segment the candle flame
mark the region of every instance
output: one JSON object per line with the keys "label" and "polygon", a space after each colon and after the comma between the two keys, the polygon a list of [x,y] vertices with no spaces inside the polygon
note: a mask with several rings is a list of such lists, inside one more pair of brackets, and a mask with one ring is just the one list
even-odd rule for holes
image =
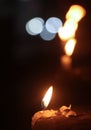
{"label": "candle flame", "polygon": [[76,39],[72,39],[68,40],[66,44],[64,49],[66,54],[66,55],[71,56],[73,53],[76,43]]}
{"label": "candle flame", "polygon": [[47,108],[47,106],[48,106],[51,99],[53,90],[53,86],[50,86],[45,95],[43,99],[42,100],[42,106],[43,108]]}
{"label": "candle flame", "polygon": [[86,11],[82,6],[78,5],[72,5],[69,9],[66,15],[66,19],[68,19],[72,18],[77,22],[78,22],[86,15]]}

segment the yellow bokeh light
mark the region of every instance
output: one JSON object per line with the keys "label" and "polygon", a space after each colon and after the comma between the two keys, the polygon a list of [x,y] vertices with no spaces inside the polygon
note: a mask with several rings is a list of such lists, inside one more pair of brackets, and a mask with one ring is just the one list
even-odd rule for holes
{"label": "yellow bokeh light", "polygon": [[75,20],[77,22],[78,22],[86,15],[86,11],[82,6],[78,5],[72,5],[69,9],[66,15],[66,19],[70,19],[71,18]]}
{"label": "yellow bokeh light", "polygon": [[73,53],[76,43],[76,39],[72,39],[68,40],[65,46],[64,50],[66,54],[66,55],[71,56]]}
{"label": "yellow bokeh light", "polygon": [[72,19],[67,20],[64,24],[64,26],[59,29],[58,33],[59,37],[63,40],[68,40],[70,38],[75,37],[75,34],[78,27],[78,23],[77,23]]}
{"label": "yellow bokeh light", "polygon": [[64,27],[66,27],[73,28],[74,32],[76,29],[77,31],[78,25],[77,21],[76,23],[74,19],[71,18],[65,21],[67,22],[64,23]]}

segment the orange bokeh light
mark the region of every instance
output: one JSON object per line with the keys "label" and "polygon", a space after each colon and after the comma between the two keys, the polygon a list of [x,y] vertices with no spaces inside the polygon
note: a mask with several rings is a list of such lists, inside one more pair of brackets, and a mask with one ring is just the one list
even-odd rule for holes
{"label": "orange bokeh light", "polygon": [[66,15],[66,19],[70,19],[71,18],[75,20],[77,22],[78,22],[86,15],[86,11],[82,6],[78,5],[72,5],[69,9]]}
{"label": "orange bokeh light", "polygon": [[64,41],[69,39],[70,38],[75,37],[75,34],[78,27],[78,23],[75,22],[74,19],[71,19],[67,20],[64,24],[64,26],[59,29],[58,34],[61,39],[64,40]]}
{"label": "orange bokeh light", "polygon": [[64,48],[64,50],[66,54],[66,55],[71,56],[73,53],[76,43],[76,39],[72,39],[68,40]]}

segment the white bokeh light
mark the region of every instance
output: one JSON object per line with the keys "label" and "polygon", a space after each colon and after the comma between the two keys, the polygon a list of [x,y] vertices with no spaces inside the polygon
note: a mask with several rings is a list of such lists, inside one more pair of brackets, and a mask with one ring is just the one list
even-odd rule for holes
{"label": "white bokeh light", "polygon": [[50,17],[46,22],[45,26],[46,26],[47,31],[49,31],[51,33],[57,33],[59,29],[62,25],[62,22],[59,18],[55,17]]}
{"label": "white bokeh light", "polygon": [[44,40],[46,41],[50,41],[54,39],[56,35],[56,34],[48,32],[46,28],[44,27],[43,31],[40,33],[40,37]]}
{"label": "white bokeh light", "polygon": [[44,20],[43,19],[39,17],[36,17],[32,19],[27,22],[25,27],[28,34],[31,35],[36,35],[40,34],[43,30],[44,26]]}

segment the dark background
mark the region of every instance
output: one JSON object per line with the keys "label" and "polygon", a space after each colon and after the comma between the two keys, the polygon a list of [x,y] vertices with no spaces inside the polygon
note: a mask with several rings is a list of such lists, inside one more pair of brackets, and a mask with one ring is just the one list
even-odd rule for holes
{"label": "dark background", "polygon": [[[68,105],[72,103],[74,107],[75,105],[80,106],[86,106],[91,107],[91,101],[90,103],[91,95],[90,93],[91,89],[91,32],[91,5],[90,1],[82,0],[79,1],[75,0],[65,0],[67,1],[59,0],[54,1],[44,0],[0,0],[0,44],[1,74],[1,86],[0,90],[1,118],[2,122],[1,123],[1,130],[5,129],[27,130],[31,130],[31,118],[33,114],[37,111],[41,110],[41,101],[44,94],[50,85],[54,85],[54,92],[52,100],[49,106],[51,108],[59,107],[62,105]],[[25,25],[28,20],[34,17],[42,17],[46,21],[50,17],[54,16],[55,17],[59,17],[64,23],[65,19],[65,15],[71,4],[80,4],[86,9],[87,13],[85,17],[80,21],[76,36],[77,40],[77,44],[74,53],[72,57],[73,62],[72,63],[72,71],[67,72],[61,68],[60,63],[60,57],[63,53],[61,45],[61,41],[56,34],[56,39],[50,41],[44,41],[38,36],[33,37],[27,34],[25,30]]]}

